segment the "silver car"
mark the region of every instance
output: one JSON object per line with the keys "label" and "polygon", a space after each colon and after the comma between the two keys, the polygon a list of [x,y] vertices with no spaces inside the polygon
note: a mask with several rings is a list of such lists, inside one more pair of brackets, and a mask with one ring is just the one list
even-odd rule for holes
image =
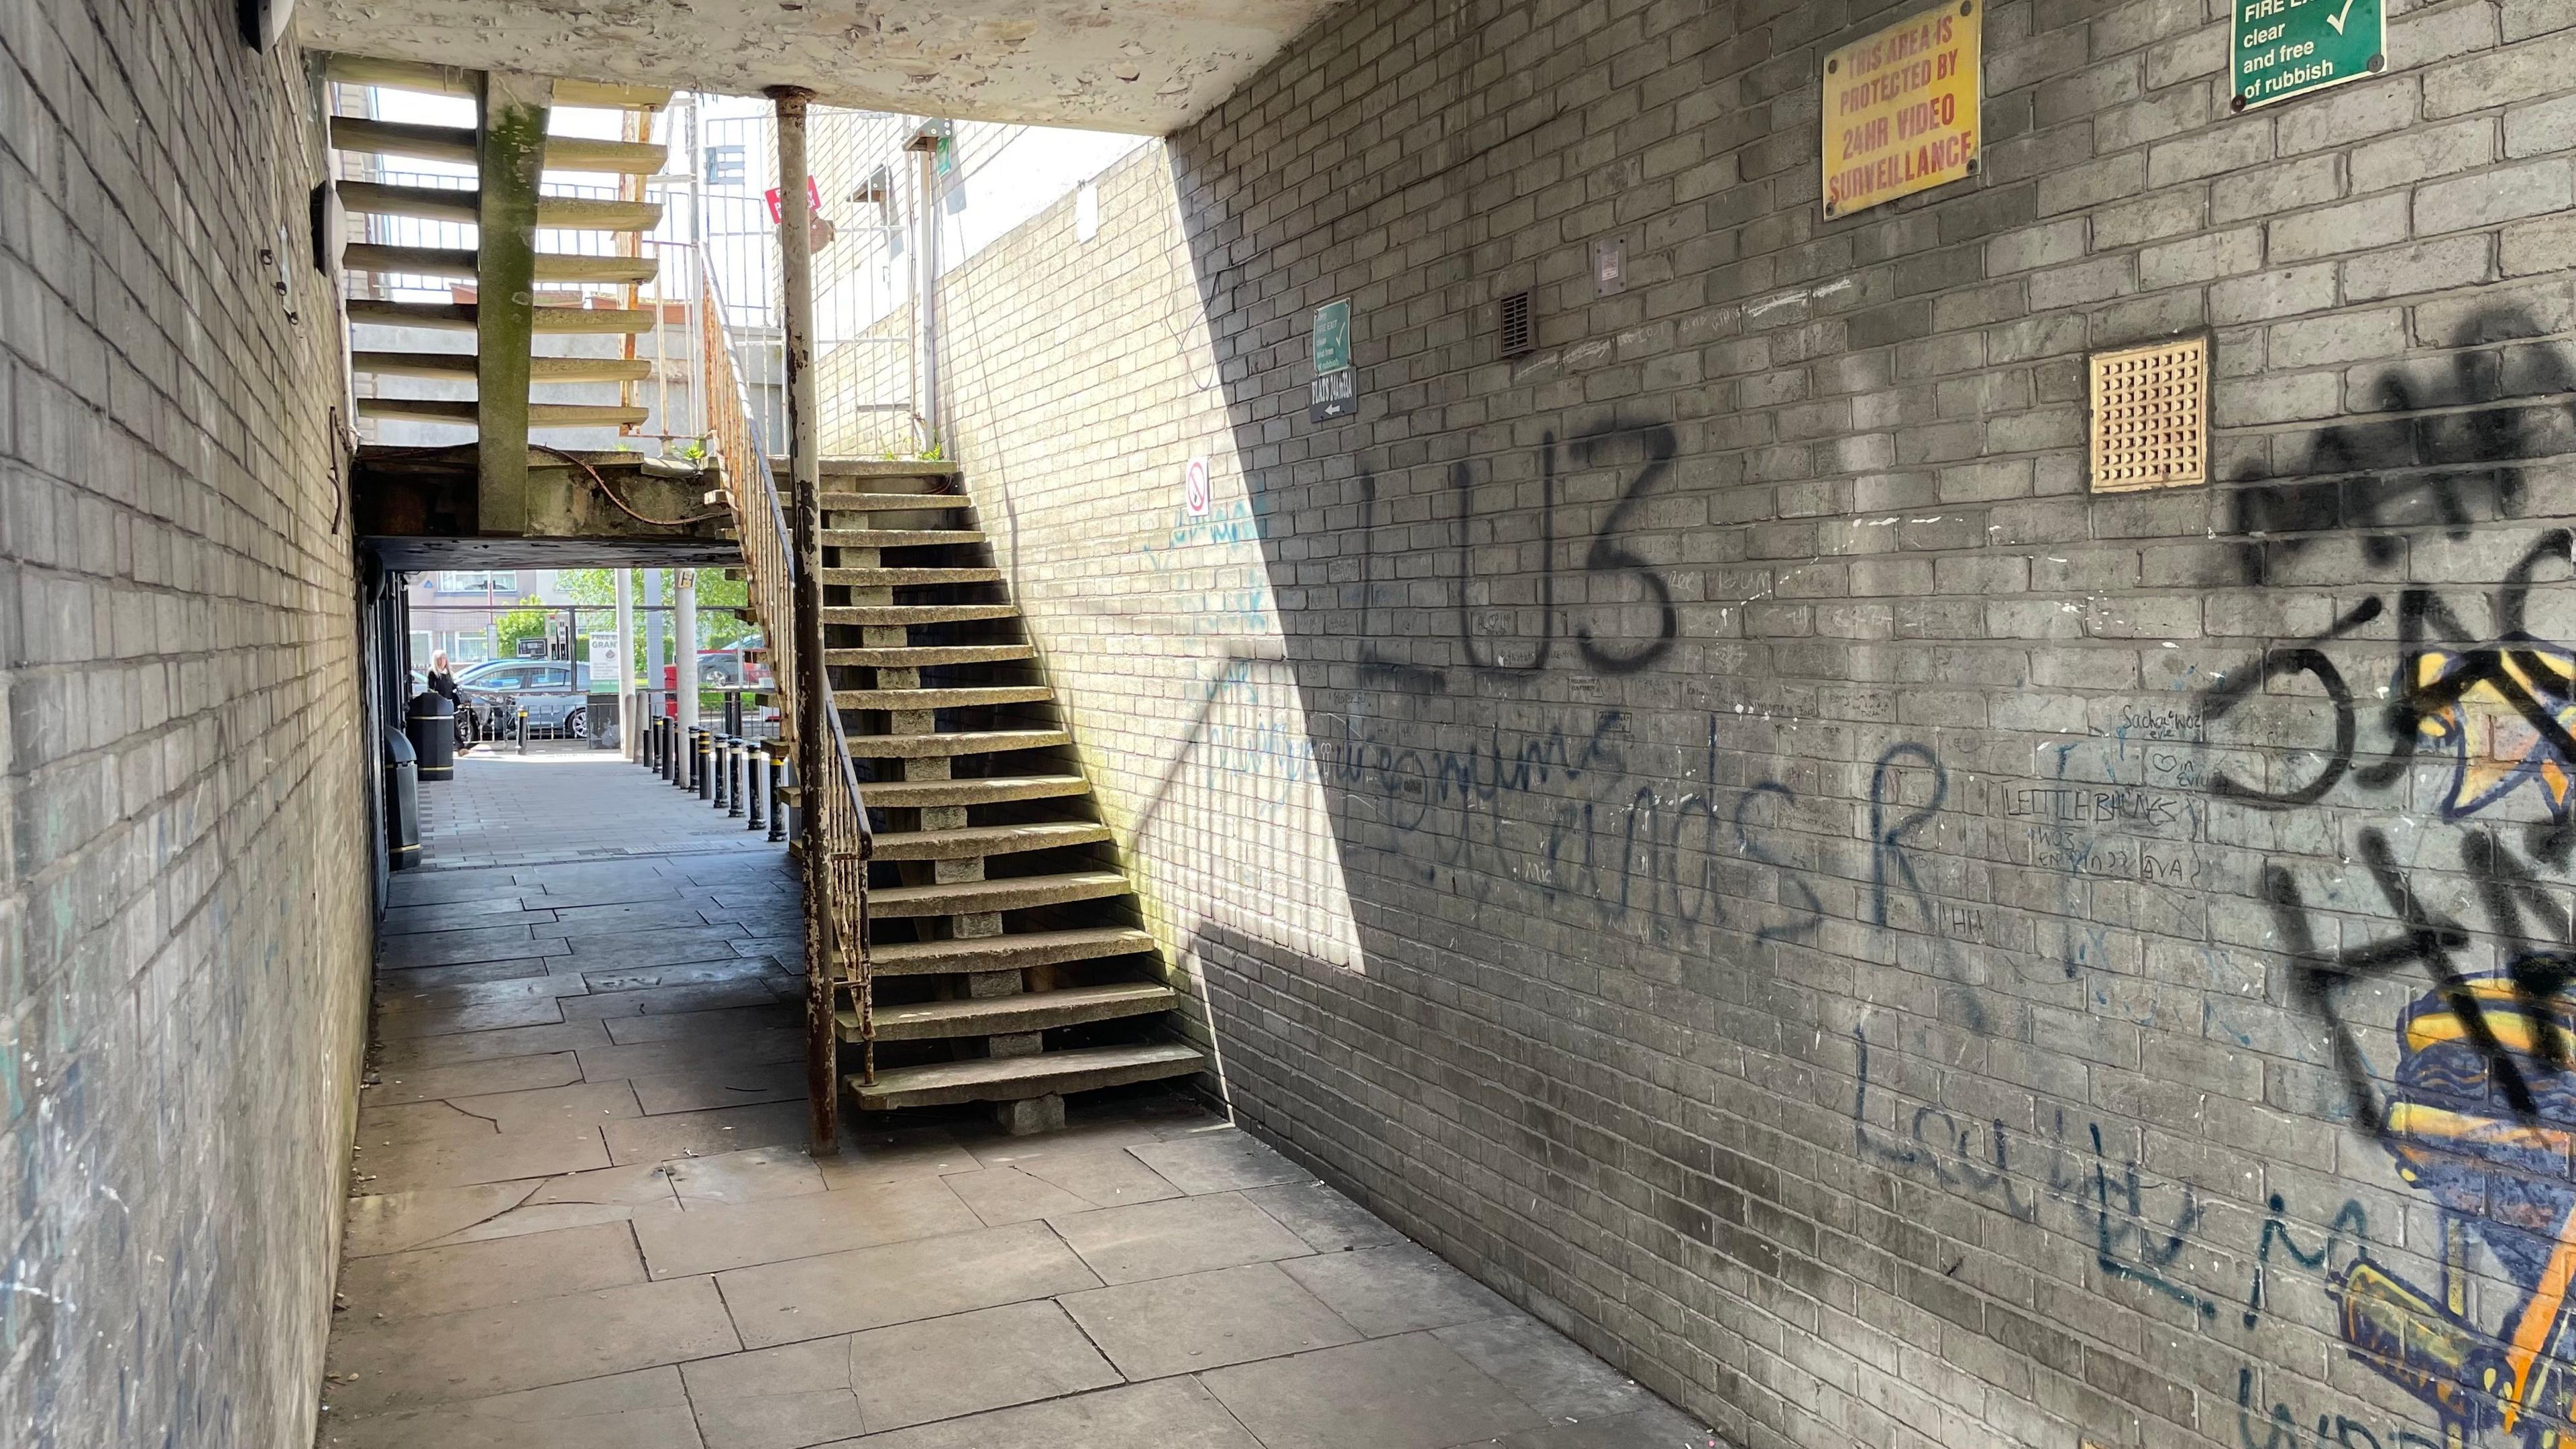
{"label": "silver car", "polygon": [[581,738],[587,731],[588,665],[546,660],[504,660],[479,668],[459,682],[461,727],[469,739],[502,739],[514,736],[518,711],[525,709],[531,735],[551,734],[566,738]]}

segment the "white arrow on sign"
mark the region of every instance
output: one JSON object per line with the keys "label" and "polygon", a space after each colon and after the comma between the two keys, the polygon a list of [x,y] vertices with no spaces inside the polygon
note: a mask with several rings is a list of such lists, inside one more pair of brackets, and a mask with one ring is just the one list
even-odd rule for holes
{"label": "white arrow on sign", "polygon": [[2328,18],[2328,22],[2339,34],[2343,33],[2348,16],[2355,0],[2345,0],[2342,10],[2337,14]]}

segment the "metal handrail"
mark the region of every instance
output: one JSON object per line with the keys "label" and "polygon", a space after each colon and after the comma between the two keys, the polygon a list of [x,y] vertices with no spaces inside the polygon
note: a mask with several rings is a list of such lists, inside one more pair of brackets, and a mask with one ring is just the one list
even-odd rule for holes
{"label": "metal handrail", "polygon": [[[724,312],[713,269],[701,259],[708,304],[702,311],[702,343],[707,354],[710,439],[720,464],[750,579],[750,589],[771,658],[771,672],[782,701],[782,734],[793,738],[798,689],[804,686],[791,631],[792,593],[802,564],[788,545],[789,529],[772,470],[753,438],[748,397],[722,324]],[[856,762],[837,709],[828,698],[821,713],[829,723],[827,759],[835,764],[832,781],[800,782],[800,807],[819,811],[827,848],[825,861],[809,863],[809,879],[818,884],[825,929],[825,962],[833,987],[850,991],[862,1042],[863,1080],[874,1081],[874,1033],[867,873],[874,843]]]}

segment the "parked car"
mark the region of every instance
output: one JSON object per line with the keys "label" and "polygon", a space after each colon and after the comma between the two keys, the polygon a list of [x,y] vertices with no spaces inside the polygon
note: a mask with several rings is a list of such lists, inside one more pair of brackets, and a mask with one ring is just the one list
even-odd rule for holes
{"label": "parked car", "polygon": [[501,739],[514,735],[518,710],[525,709],[530,732],[555,732],[568,739],[586,734],[589,665],[547,660],[497,660],[475,669],[459,679],[461,727],[469,739]]}
{"label": "parked car", "polygon": [[[742,688],[766,690],[774,686],[771,673],[763,655],[765,644],[761,636],[753,635],[724,648],[701,650],[698,656],[699,679],[702,688],[723,689]],[[676,671],[666,666],[666,671],[675,675]]]}

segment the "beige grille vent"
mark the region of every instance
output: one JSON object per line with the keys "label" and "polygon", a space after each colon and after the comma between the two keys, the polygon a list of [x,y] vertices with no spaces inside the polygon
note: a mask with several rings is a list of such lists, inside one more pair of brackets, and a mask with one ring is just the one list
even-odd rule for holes
{"label": "beige grille vent", "polygon": [[2205,484],[2208,476],[2208,337],[2197,336],[2166,343],[2094,354],[2090,359],[2090,474],[2092,491],[2112,493]]}

